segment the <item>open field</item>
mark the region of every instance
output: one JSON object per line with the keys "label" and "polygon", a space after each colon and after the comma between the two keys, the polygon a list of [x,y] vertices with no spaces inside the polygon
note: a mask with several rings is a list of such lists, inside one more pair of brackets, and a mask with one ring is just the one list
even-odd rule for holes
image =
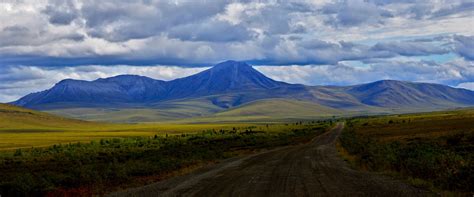
{"label": "open field", "polygon": [[[314,117],[329,113],[325,117],[331,119],[335,113],[340,117],[349,116],[330,109],[299,101],[289,101],[281,99],[254,102],[212,116],[179,120],[159,123],[121,124],[75,120],[4,104],[0,104],[0,172],[7,177],[0,185],[0,191],[9,194],[61,194],[81,193],[86,196],[111,191],[121,187],[137,186],[163,179],[182,170],[191,169],[203,164],[237,155],[242,152],[304,142],[319,134],[332,125],[333,121],[299,121],[283,118],[297,109],[298,117]],[[474,190],[471,185],[473,181],[474,157],[474,109],[459,110],[425,113],[347,118],[347,127],[341,135],[340,142],[343,154],[354,166],[361,169],[387,172],[407,179],[413,184],[439,191],[447,191],[465,194]],[[103,172],[98,169],[113,169]]]}
{"label": "open field", "polygon": [[[158,122],[178,120],[193,117],[205,116],[224,110],[224,109],[212,104],[211,101],[204,99],[191,99],[187,100],[179,100],[170,102],[166,102],[139,107],[129,107],[125,106],[119,107],[70,107],[59,109],[53,109],[45,110],[46,112],[72,118],[92,121],[129,123],[146,122]],[[54,108],[59,106],[50,106]]]}
{"label": "open field", "polygon": [[[85,143],[67,143],[45,147],[25,148],[0,152],[0,173],[3,177],[0,181],[0,196],[20,196],[43,195],[62,196],[66,195],[87,196],[102,194],[124,187],[137,186],[158,181],[180,171],[193,168],[197,166],[238,155],[246,152],[250,153],[257,150],[305,142],[322,133],[332,124],[328,122],[306,122],[304,123],[283,124],[276,126],[268,126],[231,127],[227,129],[209,129],[191,134],[163,136],[129,137],[135,134],[125,137],[96,140]],[[56,132],[42,135],[58,136]],[[109,132],[113,136],[120,132]],[[64,136],[59,136],[59,140],[63,140]],[[101,139],[105,136],[96,136]],[[68,136],[71,132],[65,132]]]}
{"label": "open field", "polygon": [[[239,106],[226,108],[219,107],[213,104],[210,98],[202,98],[200,99],[192,99],[166,102],[148,106],[131,108],[124,107],[120,108],[105,108],[91,107],[55,109],[45,110],[46,112],[72,118],[92,121],[130,123],[152,123],[156,122],[165,123],[208,123],[237,122],[277,122],[288,121],[288,117],[294,120],[310,120],[342,115],[344,111],[320,105],[313,102],[290,99],[264,99],[247,103]],[[357,112],[345,112],[354,114]]]}
{"label": "open field", "polygon": [[233,109],[221,112],[213,115],[216,119],[235,118],[239,120],[264,120],[268,121],[275,120],[282,120],[287,119],[290,117],[296,119],[310,119],[326,117],[330,117],[336,115],[341,115],[343,111],[332,108],[320,105],[312,102],[284,99],[270,99],[266,100],[261,100],[248,103]]}
{"label": "open field", "polygon": [[463,110],[445,111],[435,112],[398,115],[383,116],[365,119],[361,119],[353,121],[353,128],[360,132],[359,134],[369,137],[377,138],[378,140],[390,142],[395,140],[405,142],[416,139],[434,139],[443,136],[455,135],[463,132],[468,133],[474,132],[474,109],[461,109]]}
{"label": "open field", "polygon": [[[234,128],[238,129],[252,127],[256,128],[261,127],[265,127],[265,131],[280,131],[286,126],[283,124],[270,124],[270,125],[259,123],[219,123],[197,124],[171,123],[135,124],[120,124],[102,123],[83,121],[65,118],[40,112],[3,104],[0,104],[0,150],[42,146],[46,146],[54,144],[74,142],[89,142],[92,140],[98,140],[103,138],[122,137],[151,136],[158,135],[160,136],[187,133],[196,133],[208,130],[230,129]],[[299,126],[292,126],[297,128]]]}
{"label": "open field", "polygon": [[346,159],[352,162],[354,166],[361,169],[385,172],[406,178],[411,183],[422,187],[426,187],[436,191],[445,192],[465,193],[474,192],[473,184],[474,180],[474,109],[464,109],[462,110],[387,116],[351,119],[347,123],[347,127],[341,136],[340,141],[343,148],[342,152]]}

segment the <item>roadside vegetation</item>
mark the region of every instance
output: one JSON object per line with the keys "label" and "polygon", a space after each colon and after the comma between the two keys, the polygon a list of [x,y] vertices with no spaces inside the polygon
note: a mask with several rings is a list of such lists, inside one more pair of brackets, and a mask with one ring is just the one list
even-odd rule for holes
{"label": "roadside vegetation", "polygon": [[359,169],[369,170],[384,172],[405,178],[414,185],[427,188],[438,192],[450,194],[456,193],[465,194],[473,194],[474,188],[474,110],[466,110],[400,115],[377,117],[355,118],[347,121],[345,129],[340,137],[340,145],[344,148],[341,152],[349,154],[343,156]]}
{"label": "roadside vegetation", "polygon": [[154,135],[146,137],[126,137],[95,140],[86,143],[82,142],[59,144],[47,147],[41,147],[25,148],[0,152],[0,196],[63,196],[67,195],[82,196],[101,195],[114,190],[151,183],[170,176],[174,173],[241,154],[257,150],[305,142],[327,130],[331,124],[330,122],[299,122],[294,123],[240,127],[230,127],[226,129],[212,129],[197,131],[192,134],[166,135]]}

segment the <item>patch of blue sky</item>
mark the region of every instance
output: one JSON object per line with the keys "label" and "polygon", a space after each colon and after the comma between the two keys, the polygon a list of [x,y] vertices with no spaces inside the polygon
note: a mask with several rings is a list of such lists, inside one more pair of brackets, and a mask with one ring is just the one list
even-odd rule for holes
{"label": "patch of blue sky", "polygon": [[445,54],[437,54],[426,56],[421,56],[417,57],[421,60],[426,61],[433,61],[440,64],[452,61],[457,58],[459,57],[459,56],[453,53],[449,53]]}
{"label": "patch of blue sky", "polygon": [[354,60],[356,61],[341,61],[341,63],[355,68],[366,68],[370,65],[368,64],[366,64],[360,61]]}

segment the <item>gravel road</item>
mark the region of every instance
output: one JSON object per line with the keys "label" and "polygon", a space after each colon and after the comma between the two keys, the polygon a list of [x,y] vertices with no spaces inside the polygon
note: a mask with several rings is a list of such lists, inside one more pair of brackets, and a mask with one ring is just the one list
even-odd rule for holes
{"label": "gravel road", "polygon": [[352,169],[339,157],[334,143],[344,127],[344,123],[339,123],[331,130],[313,139],[310,143],[280,148],[269,151],[238,158],[229,159],[216,165],[209,166],[187,175],[174,178],[142,187],[114,193],[110,196],[241,196],[245,197],[252,196],[383,196],[431,196],[435,194],[415,188],[392,178],[369,172],[363,172]]}

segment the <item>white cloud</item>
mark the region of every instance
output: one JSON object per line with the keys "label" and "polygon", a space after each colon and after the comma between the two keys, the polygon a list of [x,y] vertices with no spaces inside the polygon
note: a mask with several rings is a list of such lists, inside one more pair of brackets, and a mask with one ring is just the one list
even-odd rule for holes
{"label": "white cloud", "polygon": [[[472,42],[474,37],[472,2],[468,0],[406,1],[382,1],[378,0],[358,1],[303,0],[299,1],[261,1],[257,2],[216,0],[212,1],[182,1],[74,0],[70,1],[52,0],[0,0],[0,101],[10,101],[28,93],[48,88],[61,79],[72,78],[89,80],[121,74],[137,74],[167,80],[195,73],[203,68],[187,68],[164,66],[124,66],[120,64],[141,65],[207,65],[230,59],[256,62],[261,65],[258,69],[273,78],[289,82],[317,85],[324,84],[352,84],[385,79],[393,79],[441,83],[454,86],[463,84],[467,87],[474,79],[473,51]],[[432,41],[417,42],[413,40],[419,38]],[[438,35],[444,39],[435,40]]]}
{"label": "white cloud", "polygon": [[337,65],[325,65],[319,66],[315,65],[297,66],[299,65],[287,66],[256,66],[255,68],[270,77],[279,80],[291,83],[297,83],[311,85],[350,85],[371,82],[384,79],[437,83],[448,85],[454,85],[460,82],[471,81],[474,77],[474,63],[460,59],[442,64],[431,62],[405,61],[387,61],[377,62],[366,65],[358,66],[354,66],[347,63],[341,63]]}
{"label": "white cloud", "polygon": [[236,25],[242,22],[242,18],[243,19],[247,17],[251,17],[256,15],[259,13],[260,9],[266,6],[266,4],[262,3],[250,3],[246,4],[240,3],[231,3],[226,6],[225,11],[224,13],[221,13],[217,15],[216,16],[217,19],[231,23],[232,25]]}
{"label": "white cloud", "polygon": [[[297,62],[301,64],[332,63],[339,61],[341,51],[337,48],[329,48],[322,50],[297,47],[302,44],[295,40],[289,40],[288,37],[298,37],[307,42],[315,39],[333,43],[337,43],[343,40],[358,43],[374,42],[391,38],[411,36],[424,36],[440,34],[458,34],[468,36],[474,35],[472,25],[472,3],[460,0],[427,2],[409,1],[398,2],[380,1],[299,1],[269,1],[265,2],[225,1],[220,0],[199,2],[191,1],[172,2],[168,1],[102,1],[80,0],[69,1],[47,0],[29,1],[5,0],[0,3],[0,57],[4,56],[22,61],[10,61],[4,64],[34,64],[35,58],[29,63],[22,56],[88,58],[95,64],[102,64],[103,56],[110,56],[114,58],[149,62],[155,64],[210,63],[229,59],[242,60],[264,60],[278,64],[289,64]],[[333,21],[334,25],[327,25],[327,21]],[[239,51],[233,50],[239,45],[247,48],[238,47]],[[358,54],[346,54],[353,57]]]}
{"label": "white cloud", "polygon": [[[375,62],[368,65],[361,64],[359,67],[350,62],[341,63],[336,65],[311,65],[301,66],[297,65],[287,66],[254,66],[256,69],[269,77],[280,81],[310,85],[349,85],[372,82],[383,79],[389,79],[411,81],[438,83],[466,88],[471,88],[473,84],[471,81],[474,77],[474,63],[460,58],[453,61],[442,64],[431,62],[403,61],[385,61]],[[87,66],[65,67],[53,67],[21,66],[0,67],[0,102],[7,102],[15,100],[29,93],[35,92],[48,89],[61,80],[71,78],[71,79],[92,80],[124,74],[134,74],[164,80],[170,80],[191,75],[207,69],[209,67],[201,67],[193,68],[161,65],[153,66],[135,66],[123,65],[107,66],[89,65]]]}
{"label": "white cloud", "polygon": [[458,88],[465,88],[463,89],[473,90],[474,92],[474,82],[463,82],[465,83],[461,83],[456,86]]}
{"label": "white cloud", "polygon": [[100,78],[104,78],[124,74],[131,74],[151,77],[151,78],[163,80],[170,80],[191,75],[207,69],[205,67],[193,68],[188,68],[173,66],[129,66],[125,65],[111,66],[102,66],[92,65],[90,66],[66,67],[50,68],[31,66],[14,66],[5,68],[1,68],[0,79],[0,102],[10,102],[30,93],[44,90],[50,88],[56,83],[64,79],[94,80]]}

